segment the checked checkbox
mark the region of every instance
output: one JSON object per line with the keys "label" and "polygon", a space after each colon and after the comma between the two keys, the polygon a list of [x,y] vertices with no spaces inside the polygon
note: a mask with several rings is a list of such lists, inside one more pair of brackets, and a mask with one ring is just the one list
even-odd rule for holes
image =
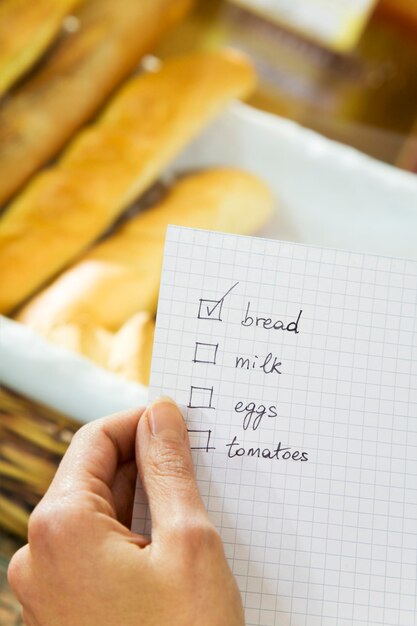
{"label": "checked checkbox", "polygon": [[203,319],[215,321],[222,321],[222,310],[225,298],[239,283],[237,282],[218,300],[204,299],[200,299],[199,302],[200,302],[198,314],[198,319]]}
{"label": "checked checkbox", "polygon": [[208,319],[216,321],[222,321],[221,314],[222,312],[223,300],[217,301],[216,300],[200,299],[200,304],[198,316],[199,319]]}

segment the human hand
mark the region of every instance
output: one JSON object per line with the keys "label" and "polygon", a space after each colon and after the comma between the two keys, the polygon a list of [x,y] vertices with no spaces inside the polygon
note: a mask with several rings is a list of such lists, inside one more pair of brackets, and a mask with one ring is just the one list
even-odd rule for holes
{"label": "human hand", "polygon": [[[194,476],[186,426],[176,405],[164,398],[144,410],[120,413],[91,423],[78,431],[61,463],[48,492],[32,514],[29,524],[29,543],[15,554],[9,568],[9,581],[22,605],[25,624],[31,626],[244,626],[243,610],[237,585],[225,558],[220,538],[207,516]],[[136,435],[136,460],[149,501],[152,519],[152,542],[128,530],[133,500],[136,474],[135,451]]]}

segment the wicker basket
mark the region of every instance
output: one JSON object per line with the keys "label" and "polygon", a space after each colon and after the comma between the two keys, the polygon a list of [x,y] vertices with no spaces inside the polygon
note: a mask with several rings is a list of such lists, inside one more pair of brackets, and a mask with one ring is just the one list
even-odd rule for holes
{"label": "wicker basket", "polygon": [[58,413],[46,407],[23,398],[0,385],[0,528],[26,539],[29,515],[46,491],[61,459],[80,424],[67,416]]}

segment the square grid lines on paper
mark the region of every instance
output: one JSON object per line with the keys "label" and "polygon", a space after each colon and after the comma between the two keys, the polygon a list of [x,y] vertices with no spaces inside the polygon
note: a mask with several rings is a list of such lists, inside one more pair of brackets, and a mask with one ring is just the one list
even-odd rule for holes
{"label": "square grid lines on paper", "polygon": [[[416,262],[169,226],[166,243],[151,376],[151,399],[168,394],[178,402],[186,418],[200,488],[210,515],[224,541],[226,553],[242,593],[248,626],[415,626],[417,611],[417,266]],[[150,530],[149,514],[143,493],[138,486],[133,527],[142,533]]]}

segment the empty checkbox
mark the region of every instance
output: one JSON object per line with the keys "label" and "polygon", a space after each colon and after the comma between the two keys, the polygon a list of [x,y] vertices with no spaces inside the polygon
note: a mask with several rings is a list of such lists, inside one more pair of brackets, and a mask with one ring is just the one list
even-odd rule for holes
{"label": "empty checkbox", "polygon": [[191,386],[190,393],[190,397],[189,401],[188,408],[203,408],[210,409],[215,408],[212,406],[213,392],[213,387],[208,388],[204,387]]}
{"label": "empty checkbox", "polygon": [[219,344],[213,344],[201,342],[196,342],[193,362],[195,363],[216,364],[217,353]]}
{"label": "empty checkbox", "polygon": [[212,430],[204,430],[188,429],[190,444],[190,448],[193,450],[204,450],[207,452],[216,448],[211,444],[211,438]]}

